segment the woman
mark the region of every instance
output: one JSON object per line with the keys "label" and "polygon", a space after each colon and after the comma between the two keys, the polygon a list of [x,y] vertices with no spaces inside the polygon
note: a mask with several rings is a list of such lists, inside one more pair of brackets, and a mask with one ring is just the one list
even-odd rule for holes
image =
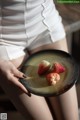
{"label": "woman", "polygon": [[[27,120],[27,112],[29,112],[33,119],[38,120],[51,120],[55,119],[53,118],[49,108],[45,99],[45,98],[34,95],[29,93],[22,84],[18,81],[19,79],[24,77],[23,73],[19,71],[19,69],[27,58],[30,55],[34,53],[43,49],[59,49],[68,52],[67,46],[64,29],[62,23],[61,18],[58,13],[52,0],[34,0],[36,1],[30,0],[2,0],[0,4],[0,10],[1,8],[0,17],[0,80],[0,84],[3,89],[10,98],[13,103],[15,106],[25,117]],[[73,86],[70,90],[63,94],[57,97],[53,97],[49,98],[49,101],[52,108],[56,116],[57,120],[78,120],[78,112],[77,99],[76,95],[75,86]],[[74,97],[74,101],[73,103],[73,99]]]}

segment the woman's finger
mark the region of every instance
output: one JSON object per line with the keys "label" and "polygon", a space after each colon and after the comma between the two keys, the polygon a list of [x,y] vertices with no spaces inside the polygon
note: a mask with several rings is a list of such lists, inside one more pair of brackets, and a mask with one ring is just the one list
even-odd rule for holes
{"label": "woman's finger", "polygon": [[18,87],[30,97],[31,97],[31,93],[19,82],[19,79],[13,76],[10,77],[12,78],[10,78],[17,87]]}
{"label": "woman's finger", "polygon": [[14,74],[14,76],[20,78],[24,78],[24,73],[23,73],[16,68],[15,66],[12,70],[12,74]]}

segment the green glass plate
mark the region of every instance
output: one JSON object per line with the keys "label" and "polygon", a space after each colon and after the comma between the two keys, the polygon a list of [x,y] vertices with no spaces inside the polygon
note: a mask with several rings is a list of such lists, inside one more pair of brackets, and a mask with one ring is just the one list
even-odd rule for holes
{"label": "green glass plate", "polygon": [[[71,55],[63,51],[59,50],[43,50],[45,51],[41,51],[31,55],[27,60],[23,66],[21,71],[27,75],[28,76],[32,77],[33,78],[28,80],[20,79],[20,81],[26,88],[28,90],[32,93],[40,96],[46,96],[44,97],[53,96],[59,95],[65,92],[71,88],[76,82],[78,78],[79,71],[79,67],[78,66],[74,60]],[[38,70],[38,66],[42,60],[46,60],[50,62],[52,64],[56,62],[58,62],[64,65],[66,69],[66,71],[65,72],[60,74],[61,78],[59,82],[58,81],[56,85],[51,85],[53,86],[48,85],[47,81],[45,77],[46,76],[39,76],[37,72]]]}

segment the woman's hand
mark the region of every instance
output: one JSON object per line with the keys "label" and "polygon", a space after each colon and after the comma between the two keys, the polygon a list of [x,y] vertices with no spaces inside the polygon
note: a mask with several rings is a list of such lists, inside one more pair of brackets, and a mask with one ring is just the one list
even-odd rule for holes
{"label": "woman's hand", "polygon": [[[4,60],[0,60],[0,80],[3,85],[4,84],[5,84],[6,81],[7,83],[16,85],[18,87],[29,96],[31,96],[31,95],[26,89],[19,81],[19,78],[24,78],[24,74],[17,69],[14,65],[14,63],[13,65],[10,61]],[[1,81],[1,80],[2,80],[3,81]],[[5,80],[5,81],[4,82],[4,80]]]}

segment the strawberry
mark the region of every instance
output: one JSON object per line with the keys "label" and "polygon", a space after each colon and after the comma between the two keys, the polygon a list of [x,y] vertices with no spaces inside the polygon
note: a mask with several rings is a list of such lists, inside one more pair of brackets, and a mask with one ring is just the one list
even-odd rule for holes
{"label": "strawberry", "polygon": [[46,75],[46,78],[50,86],[51,85],[55,85],[60,79],[60,75],[57,73],[50,73]]}
{"label": "strawberry", "polygon": [[42,75],[48,71],[50,67],[50,63],[48,61],[44,60],[40,62],[42,63],[39,64],[38,70],[38,74],[41,75]]}
{"label": "strawberry", "polygon": [[56,62],[56,64],[55,62],[52,68],[53,69],[52,72],[61,73],[65,72],[65,67],[60,63]]}

